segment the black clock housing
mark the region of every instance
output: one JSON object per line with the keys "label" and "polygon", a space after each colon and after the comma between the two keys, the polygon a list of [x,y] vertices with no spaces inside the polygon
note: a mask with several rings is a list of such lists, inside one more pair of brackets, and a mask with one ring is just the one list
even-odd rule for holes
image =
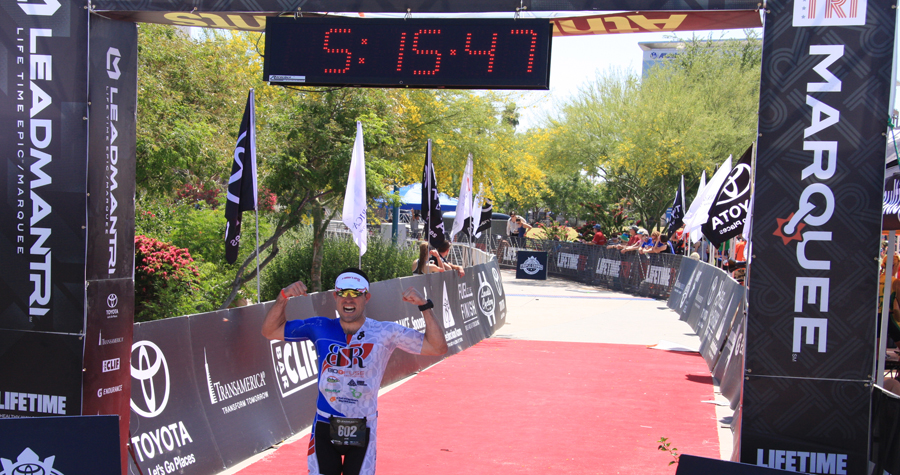
{"label": "black clock housing", "polygon": [[545,19],[361,19],[341,17],[317,18],[270,18],[266,25],[266,43],[264,61],[264,79],[272,84],[288,85],[341,86],[408,88],[510,89],[549,90],[549,71],[552,24]]}

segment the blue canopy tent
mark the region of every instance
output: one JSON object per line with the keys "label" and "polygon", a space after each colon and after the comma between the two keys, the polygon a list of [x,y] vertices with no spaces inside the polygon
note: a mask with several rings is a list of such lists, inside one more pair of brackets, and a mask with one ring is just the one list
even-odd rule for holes
{"label": "blue canopy tent", "polygon": [[[399,209],[406,209],[421,210],[422,187],[421,182],[399,188],[399,193],[402,204]],[[439,193],[439,199],[442,212],[449,211],[455,211],[457,206],[458,199],[452,198],[444,193]]]}

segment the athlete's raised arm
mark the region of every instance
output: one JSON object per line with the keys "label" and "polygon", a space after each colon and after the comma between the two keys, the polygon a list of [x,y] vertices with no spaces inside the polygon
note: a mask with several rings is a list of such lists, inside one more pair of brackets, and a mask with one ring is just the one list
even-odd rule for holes
{"label": "athlete's raised arm", "polygon": [[268,339],[273,340],[284,340],[284,331],[286,320],[285,308],[289,298],[297,296],[307,296],[307,287],[302,282],[298,281],[281,290],[276,298],[275,302],[270,308],[263,323],[261,331],[262,335]]}
{"label": "athlete's raised arm", "polygon": [[[425,355],[444,355],[448,350],[447,344],[442,329],[434,317],[434,313],[432,308],[426,308],[422,313],[425,323],[425,330],[423,346],[420,354]],[[403,294],[402,300],[420,307],[428,303],[415,288],[409,287]]]}

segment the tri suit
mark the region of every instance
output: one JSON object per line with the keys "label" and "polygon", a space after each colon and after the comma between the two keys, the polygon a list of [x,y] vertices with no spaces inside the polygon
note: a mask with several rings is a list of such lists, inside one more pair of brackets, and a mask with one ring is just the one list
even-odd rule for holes
{"label": "tri suit", "polygon": [[[421,354],[425,334],[395,323],[367,319],[355,334],[345,335],[338,318],[313,317],[305,320],[292,320],[285,323],[285,341],[311,340],[315,345],[318,369],[318,392],[315,422],[312,427],[308,455],[309,475],[341,475],[341,456],[344,456],[343,475],[370,475],[375,473],[376,453],[377,397],[383,375],[391,354],[396,347],[413,354]],[[361,447],[345,447],[332,444],[329,421],[332,417],[364,419],[368,435],[366,446]]]}

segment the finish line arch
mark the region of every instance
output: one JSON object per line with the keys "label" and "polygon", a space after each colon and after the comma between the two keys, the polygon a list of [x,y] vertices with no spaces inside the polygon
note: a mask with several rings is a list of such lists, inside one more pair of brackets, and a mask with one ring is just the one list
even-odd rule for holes
{"label": "finish line arch", "polygon": [[[127,441],[133,308],[134,160],[138,36],[132,21],[201,22],[205,26],[257,29],[266,17],[288,12],[455,13],[480,12],[619,11],[623,10],[705,12],[757,9],[756,0],[667,1],[573,0],[567,2],[476,0],[402,2],[391,0],[236,1],[100,0],[89,3],[64,0],[0,1],[2,42],[0,131],[7,158],[2,174],[6,198],[0,213],[3,271],[0,285],[0,416],[50,416],[37,401],[52,400],[54,415],[119,414],[123,444]],[[766,3],[753,233],[753,263],[747,273],[751,286],[746,334],[746,365],[739,453],[741,462],[825,473],[867,473],[871,394],[874,372],[876,307],[885,141],[892,94],[896,4],[888,1],[774,0]]]}

